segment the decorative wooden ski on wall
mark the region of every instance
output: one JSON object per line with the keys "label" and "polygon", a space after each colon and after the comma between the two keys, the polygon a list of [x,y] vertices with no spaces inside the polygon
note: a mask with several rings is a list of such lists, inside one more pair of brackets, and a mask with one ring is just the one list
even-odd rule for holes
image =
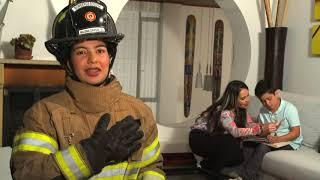
{"label": "decorative wooden ski on wall", "polygon": [[220,96],[221,82],[222,67],[223,51],[223,47],[224,29],[224,25],[222,20],[217,20],[215,24],[214,41],[213,61],[213,70],[212,74],[213,78],[213,85],[212,98],[212,102],[215,102],[218,97]]}
{"label": "decorative wooden ski on wall", "polygon": [[195,51],[195,41],[196,25],[196,21],[195,16],[191,15],[190,14],[187,18],[186,24],[186,28],[185,49],[185,54],[184,75],[184,117],[188,117],[190,113],[191,103],[192,90],[193,72],[194,53]]}

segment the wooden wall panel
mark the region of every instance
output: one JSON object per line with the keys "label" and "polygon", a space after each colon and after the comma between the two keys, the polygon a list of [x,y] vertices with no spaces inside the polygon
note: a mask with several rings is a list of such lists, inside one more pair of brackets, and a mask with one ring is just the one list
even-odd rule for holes
{"label": "wooden wall panel", "polygon": [[15,65],[5,65],[4,72],[4,86],[6,87],[13,86],[17,86],[38,87],[36,86],[46,87],[63,86],[65,81],[65,74],[64,70],[57,66],[37,66]]}

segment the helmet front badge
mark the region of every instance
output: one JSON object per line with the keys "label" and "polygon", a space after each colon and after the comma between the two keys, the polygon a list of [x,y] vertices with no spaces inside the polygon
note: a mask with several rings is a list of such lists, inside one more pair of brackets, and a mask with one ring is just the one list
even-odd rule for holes
{"label": "helmet front badge", "polygon": [[94,12],[90,11],[89,11],[87,12],[86,12],[84,16],[87,21],[92,22],[96,20],[96,14]]}

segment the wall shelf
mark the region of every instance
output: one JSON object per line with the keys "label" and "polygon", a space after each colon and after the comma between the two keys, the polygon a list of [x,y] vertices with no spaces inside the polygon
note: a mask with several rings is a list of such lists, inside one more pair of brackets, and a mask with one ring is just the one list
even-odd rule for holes
{"label": "wall shelf", "polygon": [[11,59],[6,59],[0,58],[0,63],[3,64],[15,64],[32,65],[60,65],[58,61],[54,60],[27,60]]}

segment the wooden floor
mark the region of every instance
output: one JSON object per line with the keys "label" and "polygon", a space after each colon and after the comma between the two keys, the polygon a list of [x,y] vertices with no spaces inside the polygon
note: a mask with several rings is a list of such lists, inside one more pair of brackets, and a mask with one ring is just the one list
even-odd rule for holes
{"label": "wooden floor", "polygon": [[217,174],[209,170],[202,169],[198,168],[179,168],[177,169],[167,169],[165,170],[166,176],[168,180],[226,180],[230,178],[221,174]]}
{"label": "wooden floor", "polygon": [[190,174],[188,175],[179,175],[167,176],[167,180],[207,180],[212,179],[207,176],[203,174]]}
{"label": "wooden floor", "polygon": [[229,179],[229,178],[223,175],[219,174],[216,173],[211,170],[200,168],[193,154],[191,153],[166,153],[162,154],[164,162],[163,165],[163,170],[165,171],[167,179],[170,180],[222,180]]}

